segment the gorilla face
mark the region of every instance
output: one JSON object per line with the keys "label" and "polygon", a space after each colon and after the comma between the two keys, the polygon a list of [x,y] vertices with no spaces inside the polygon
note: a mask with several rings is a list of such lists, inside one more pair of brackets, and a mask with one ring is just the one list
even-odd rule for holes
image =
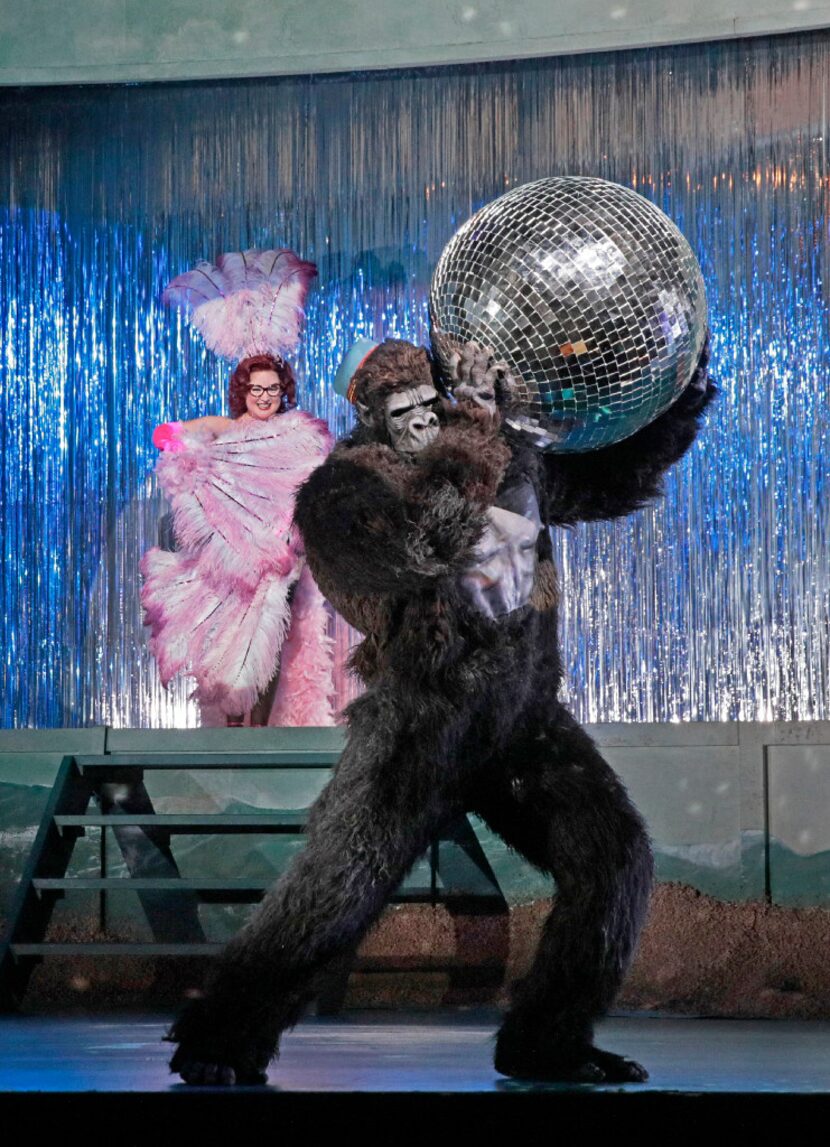
{"label": "gorilla face", "polygon": [[398,452],[406,454],[418,453],[434,441],[439,431],[438,411],[441,405],[441,398],[432,384],[424,383],[413,387],[393,393],[385,399],[383,409],[384,423],[392,446]]}
{"label": "gorilla face", "polygon": [[529,482],[521,481],[500,492],[497,503],[486,511],[485,529],[476,547],[473,560],[461,576],[460,585],[465,595],[476,610],[492,620],[510,613],[528,604],[532,596],[537,560],[537,543],[542,525],[536,494]]}

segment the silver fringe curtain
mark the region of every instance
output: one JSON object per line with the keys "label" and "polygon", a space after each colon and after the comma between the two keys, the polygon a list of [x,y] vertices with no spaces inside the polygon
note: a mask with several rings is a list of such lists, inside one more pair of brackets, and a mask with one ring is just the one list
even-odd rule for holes
{"label": "silver fringe curtain", "polygon": [[0,92],[0,532],[2,536],[2,726],[186,726],[198,720],[184,684],[164,693],[147,650],[138,601],[138,560],[154,539],[161,506],[152,475],[154,424],[223,410],[226,372],[158,301],[165,282],[201,258],[248,246],[289,245],[320,265],[300,361],[301,401],[342,433],[350,415],[329,389],[339,357],[357,334],[427,339],[425,297],[431,268],[455,227],[484,202],[515,184],[550,174],[589,173],[635,187],[670,213],[700,255],[709,293],[720,400],[698,445],[669,478],[663,502],[620,523],[582,527],[555,538],[564,577],[563,639],[572,709],[585,720],[813,719],[830,717],[828,622],[830,618],[830,427],[829,398],[827,109],[830,90],[830,37],[824,34],[460,68],[288,80]]}

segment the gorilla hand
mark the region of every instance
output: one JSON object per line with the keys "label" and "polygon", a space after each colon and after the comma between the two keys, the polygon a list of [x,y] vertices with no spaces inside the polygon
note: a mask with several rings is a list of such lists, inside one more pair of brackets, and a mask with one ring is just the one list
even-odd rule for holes
{"label": "gorilla hand", "polygon": [[515,381],[506,363],[495,361],[492,351],[474,342],[468,342],[460,352],[456,351],[450,356],[448,385],[454,397],[461,401],[469,401],[495,415],[499,406],[504,404],[512,395],[515,388]]}

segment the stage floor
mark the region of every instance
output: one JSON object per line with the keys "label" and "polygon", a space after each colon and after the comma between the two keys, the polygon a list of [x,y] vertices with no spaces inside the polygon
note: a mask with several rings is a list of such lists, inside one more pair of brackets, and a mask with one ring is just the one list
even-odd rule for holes
{"label": "stage floor", "polygon": [[598,1044],[641,1060],[652,1074],[648,1084],[595,1087],[518,1082],[498,1076],[491,1065],[492,1037],[499,1017],[493,1011],[430,1013],[348,1013],[335,1018],[310,1018],[285,1037],[280,1062],[271,1069],[268,1087],[188,1089],[167,1072],[169,1047],[160,1040],[167,1020],[164,1016],[14,1017],[0,1019],[0,1120],[13,1114],[64,1117],[110,1114],[119,1117],[118,1147],[141,1138],[157,1119],[186,1118],[192,1131],[197,1124],[220,1135],[221,1126],[252,1132],[286,1118],[292,1128],[311,1130],[333,1117],[351,1118],[370,1128],[389,1118],[398,1126],[415,1117],[458,1115],[470,1129],[511,1125],[516,1118],[551,1115],[575,1127],[659,1126],[661,1120],[693,1118],[715,1130],[725,1118],[739,1118],[747,1130],[785,1127],[789,1119],[804,1116],[804,1105],[825,1118],[830,1110],[830,1022],[738,1021],[640,1017],[614,1017],[599,1025]]}

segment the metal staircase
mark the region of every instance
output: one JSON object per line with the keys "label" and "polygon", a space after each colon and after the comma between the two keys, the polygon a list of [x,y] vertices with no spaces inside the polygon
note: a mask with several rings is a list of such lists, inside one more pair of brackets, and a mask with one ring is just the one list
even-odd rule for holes
{"label": "metal staircase", "polygon": [[[290,730],[286,748],[265,752],[114,752],[97,755],[71,755],[63,758],[11,912],[8,930],[0,949],[0,1010],[14,1010],[20,1005],[36,963],[51,955],[194,957],[214,955],[223,945],[206,939],[197,912],[201,903],[241,904],[258,902],[269,885],[249,879],[182,878],[171,848],[171,839],[184,834],[303,834],[308,809],[288,808],[253,814],[156,814],[145,783],[149,775],[159,771],[331,769],[340,754],[328,738],[314,737],[331,730]],[[505,914],[508,908],[492,870],[468,820],[463,818],[429,848],[427,884],[404,883],[393,902],[442,904],[458,915]],[[139,897],[153,936],[152,942],[53,942],[47,938],[56,901],[74,892],[98,892],[99,932],[107,933],[109,896],[131,892]],[[98,833],[100,874],[96,877],[67,875],[77,840],[89,833]],[[109,876],[111,837],[115,840],[130,876]],[[400,971],[400,962],[376,959],[363,962],[364,971]],[[335,1008],[350,968],[341,969],[339,988],[328,992],[329,1010]]]}

